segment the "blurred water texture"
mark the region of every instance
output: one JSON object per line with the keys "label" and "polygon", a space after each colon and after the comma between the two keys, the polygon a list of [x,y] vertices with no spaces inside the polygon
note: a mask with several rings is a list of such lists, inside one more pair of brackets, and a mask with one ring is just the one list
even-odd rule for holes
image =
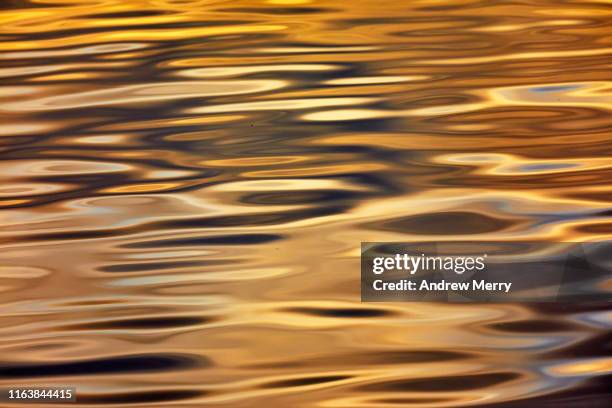
{"label": "blurred water texture", "polygon": [[608,0],[587,0],[242,1],[194,0],[3,0],[0,4],[0,246],[0,386],[75,385],[79,394],[75,406],[268,407],[609,407],[611,306],[607,302],[539,305],[362,304],[359,300],[359,254],[361,241],[479,240],[484,241],[606,241],[612,236],[610,196],[612,7]]}

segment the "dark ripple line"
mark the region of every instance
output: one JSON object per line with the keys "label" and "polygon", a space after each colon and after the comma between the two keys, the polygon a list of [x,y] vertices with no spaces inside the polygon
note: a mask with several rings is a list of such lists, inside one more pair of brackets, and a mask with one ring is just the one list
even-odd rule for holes
{"label": "dark ripple line", "polygon": [[163,262],[139,263],[113,264],[99,268],[100,271],[105,272],[117,273],[132,272],[140,272],[164,270],[180,268],[196,267],[200,266],[225,265],[236,263],[236,260],[218,260],[196,261],[185,261]]}
{"label": "dark ripple line", "polygon": [[308,359],[303,358],[298,361],[278,361],[249,365],[244,368],[253,369],[271,369],[293,367],[310,367],[315,366],[319,367],[326,366],[338,367],[343,365],[358,366],[394,365],[397,364],[422,364],[451,361],[465,360],[475,357],[471,354],[463,352],[457,352],[441,350],[365,350],[359,353],[339,353],[328,356],[316,357]]}
{"label": "dark ripple line", "polygon": [[[528,398],[518,398],[512,401],[508,401],[479,405],[480,408],[526,408],[530,407],[545,408],[609,408],[612,397],[610,386],[612,382],[612,375],[605,375],[599,377],[591,378],[572,388],[560,391],[549,393]],[[468,406],[463,406],[459,408],[468,408]]]}
{"label": "dark ripple line", "polygon": [[23,364],[14,364],[6,363],[0,364],[0,378],[7,379],[38,377],[73,376],[109,374],[117,374],[143,372],[153,372],[173,370],[183,370],[198,367],[209,367],[213,365],[207,357],[183,354],[146,354],[117,357],[112,357],[81,361],[61,363]]}
{"label": "dark ripple line", "polygon": [[392,392],[405,391],[428,392],[439,392],[458,391],[484,388],[498,385],[520,378],[520,374],[508,372],[493,373],[457,376],[444,376],[425,378],[402,380],[394,380],[364,385],[360,387],[360,391],[373,392]]}
{"label": "dark ripple line", "polygon": [[183,246],[216,245],[247,245],[262,244],[277,241],[283,239],[283,236],[278,234],[238,234],[234,235],[229,235],[209,236],[197,237],[175,238],[147,241],[136,242],[120,245],[121,248],[161,248]]}
{"label": "dark ripple line", "polygon": [[267,383],[261,386],[261,388],[286,388],[308,386],[340,381],[352,378],[351,376],[337,375],[335,376],[326,376],[308,377],[292,379],[278,381]]}
{"label": "dark ripple line", "polygon": [[100,329],[104,330],[109,329],[159,329],[181,327],[206,324],[216,321],[218,319],[210,317],[188,316],[167,316],[163,317],[157,317],[133,319],[112,320],[100,322],[94,322],[65,326],[61,327],[60,330],[95,330]]}
{"label": "dark ripple line", "polygon": [[197,390],[149,390],[145,391],[123,393],[103,394],[87,394],[79,393],[78,398],[78,403],[91,404],[137,404],[176,401],[191,399],[208,395],[208,392]]}
{"label": "dark ripple line", "polygon": [[[251,24],[258,23],[258,21],[240,20],[231,20],[221,21],[207,20],[204,25],[202,22],[163,23],[153,24],[144,24],[122,25],[102,27],[80,28],[64,30],[59,30],[34,33],[30,33],[23,35],[18,34],[19,38],[25,41],[34,40],[36,41],[58,39],[77,35],[102,33],[120,31],[159,29],[169,29],[185,28],[223,26],[232,25]],[[98,42],[90,45],[99,45],[103,43]],[[106,42],[103,44],[110,44],[114,42]]]}
{"label": "dark ripple line", "polygon": [[516,321],[493,323],[486,326],[497,331],[513,333],[537,333],[560,332],[577,330],[581,329],[577,326],[566,322],[540,319],[533,319],[529,320]]}
{"label": "dark ripple line", "polygon": [[132,234],[154,230],[203,228],[212,227],[237,227],[275,225],[295,221],[343,213],[349,208],[345,206],[331,206],[327,207],[316,208],[297,211],[260,214],[234,215],[203,218],[194,218],[153,222],[125,228],[119,228],[85,231],[68,231],[16,236],[2,240],[0,240],[0,244],[12,244],[18,242],[32,242],[66,240],[76,240],[106,238]]}
{"label": "dark ripple line", "polygon": [[275,15],[294,15],[315,14],[326,13],[336,11],[336,9],[315,7],[299,7],[283,8],[279,7],[269,8],[241,7],[239,8],[224,8],[216,9],[217,12],[238,13],[258,14]]}
{"label": "dark ripple line", "polygon": [[350,318],[368,318],[390,316],[394,314],[392,312],[380,309],[354,308],[335,308],[331,309],[303,307],[298,307],[294,308],[288,308],[283,310],[288,312],[311,315],[321,317]]}

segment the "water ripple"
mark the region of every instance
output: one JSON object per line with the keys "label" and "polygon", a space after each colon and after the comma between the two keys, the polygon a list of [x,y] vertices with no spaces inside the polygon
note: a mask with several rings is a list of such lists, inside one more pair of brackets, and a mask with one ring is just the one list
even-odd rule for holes
{"label": "water ripple", "polygon": [[610,202],[610,11],[605,1],[415,1],[411,2],[280,0],[149,1],[121,0],[7,0],[0,5],[0,145],[3,182],[0,188],[0,292],[3,306],[0,351],[0,382],[5,385],[71,384],[78,388],[78,405],[350,407],[608,407],[612,318],[608,302],[505,305],[369,304],[359,302],[359,242],[440,240],[607,241],[612,233]]}

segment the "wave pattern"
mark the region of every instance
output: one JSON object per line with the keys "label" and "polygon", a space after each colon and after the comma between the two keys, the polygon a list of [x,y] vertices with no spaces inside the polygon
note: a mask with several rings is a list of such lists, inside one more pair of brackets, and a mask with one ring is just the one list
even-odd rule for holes
{"label": "wave pattern", "polygon": [[597,241],[611,239],[612,223],[610,207],[612,88],[610,73],[612,12],[606,0],[411,1],[209,0],[4,0],[0,6],[0,172],[0,285],[3,323],[0,328],[0,385],[76,385],[79,405],[336,407],[603,407],[609,404],[610,304],[538,305],[363,304],[359,303],[359,241],[464,240]]}

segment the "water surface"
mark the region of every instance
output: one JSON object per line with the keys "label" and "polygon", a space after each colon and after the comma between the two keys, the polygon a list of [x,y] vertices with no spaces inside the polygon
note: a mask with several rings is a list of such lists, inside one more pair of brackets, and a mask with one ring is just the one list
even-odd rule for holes
{"label": "water surface", "polygon": [[409,1],[4,0],[0,6],[0,173],[0,285],[2,309],[0,332],[0,386],[73,385],[78,388],[78,405],[209,407],[603,407],[610,403],[610,304],[485,305],[411,304],[368,304],[359,302],[359,250],[361,241],[491,240],[602,241],[611,238],[610,199],[612,9],[608,1],[530,1],[423,0]]}

